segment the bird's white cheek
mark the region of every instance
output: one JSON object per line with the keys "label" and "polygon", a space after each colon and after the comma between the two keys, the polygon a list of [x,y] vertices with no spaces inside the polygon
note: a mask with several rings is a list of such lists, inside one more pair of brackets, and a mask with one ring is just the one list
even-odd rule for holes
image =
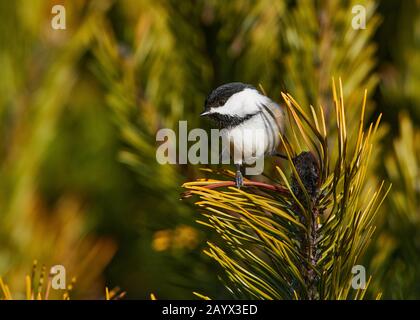
{"label": "bird's white cheek", "polygon": [[231,96],[223,106],[214,109],[214,111],[224,115],[228,115],[232,116],[243,117],[255,113],[259,111],[259,105],[264,102],[266,98],[258,93],[258,91],[251,89],[246,89]]}

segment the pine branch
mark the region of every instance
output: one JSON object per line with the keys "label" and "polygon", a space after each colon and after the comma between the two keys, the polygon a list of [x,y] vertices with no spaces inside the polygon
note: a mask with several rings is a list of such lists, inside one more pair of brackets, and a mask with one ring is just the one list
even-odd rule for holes
{"label": "pine branch", "polygon": [[218,262],[225,271],[225,279],[228,289],[237,297],[271,299],[334,299],[363,298],[367,288],[353,290],[351,286],[352,267],[360,261],[374,231],[373,220],[387,192],[383,182],[370,193],[365,193],[366,176],[371,149],[380,119],[364,131],[364,116],[365,104],[362,105],[357,137],[347,140],[346,121],[342,86],[340,80],[339,91],[333,86],[334,107],[338,136],[334,150],[329,147],[329,133],[326,128],[322,107],[308,115],[290,94],[282,94],[290,116],[290,124],[295,140],[291,142],[281,136],[282,144],[289,160],[289,174],[283,168],[277,167],[279,183],[269,187],[265,184],[247,181],[243,189],[234,188],[231,181],[215,180],[184,183],[188,196],[194,195],[200,197],[196,203],[204,218],[200,223],[211,228],[220,235],[220,243],[210,243],[205,253]]}

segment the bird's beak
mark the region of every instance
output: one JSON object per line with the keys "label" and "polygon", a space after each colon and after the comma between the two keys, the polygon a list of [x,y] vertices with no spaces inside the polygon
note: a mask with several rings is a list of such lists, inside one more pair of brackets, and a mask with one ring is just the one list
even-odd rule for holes
{"label": "bird's beak", "polygon": [[211,112],[208,110],[206,110],[200,114],[200,117],[206,116]]}

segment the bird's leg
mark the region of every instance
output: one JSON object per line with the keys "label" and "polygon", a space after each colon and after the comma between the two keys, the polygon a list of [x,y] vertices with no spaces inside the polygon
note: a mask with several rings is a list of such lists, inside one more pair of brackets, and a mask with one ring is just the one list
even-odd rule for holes
{"label": "bird's leg", "polygon": [[235,178],[236,186],[239,190],[242,185],[243,187],[243,176],[241,172],[241,164],[235,164],[236,168],[236,174]]}

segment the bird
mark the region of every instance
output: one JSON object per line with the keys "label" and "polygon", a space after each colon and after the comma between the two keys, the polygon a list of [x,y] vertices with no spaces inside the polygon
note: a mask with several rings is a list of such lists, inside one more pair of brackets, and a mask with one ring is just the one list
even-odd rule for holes
{"label": "bird", "polygon": [[[234,82],[221,85],[212,91],[205,100],[204,105],[204,111],[199,115],[202,117],[207,117],[217,123],[221,133],[222,139],[226,139],[230,155],[236,167],[235,183],[237,188],[243,187],[243,176],[241,170],[244,164],[252,164],[259,160],[263,159],[267,156],[280,155],[277,151],[280,140],[280,135],[284,135],[285,117],[284,108],[262,93],[252,85],[240,82]],[[255,138],[257,132],[259,132],[259,136]],[[223,153],[228,150],[222,150]],[[232,151],[234,155],[232,158]]]}

